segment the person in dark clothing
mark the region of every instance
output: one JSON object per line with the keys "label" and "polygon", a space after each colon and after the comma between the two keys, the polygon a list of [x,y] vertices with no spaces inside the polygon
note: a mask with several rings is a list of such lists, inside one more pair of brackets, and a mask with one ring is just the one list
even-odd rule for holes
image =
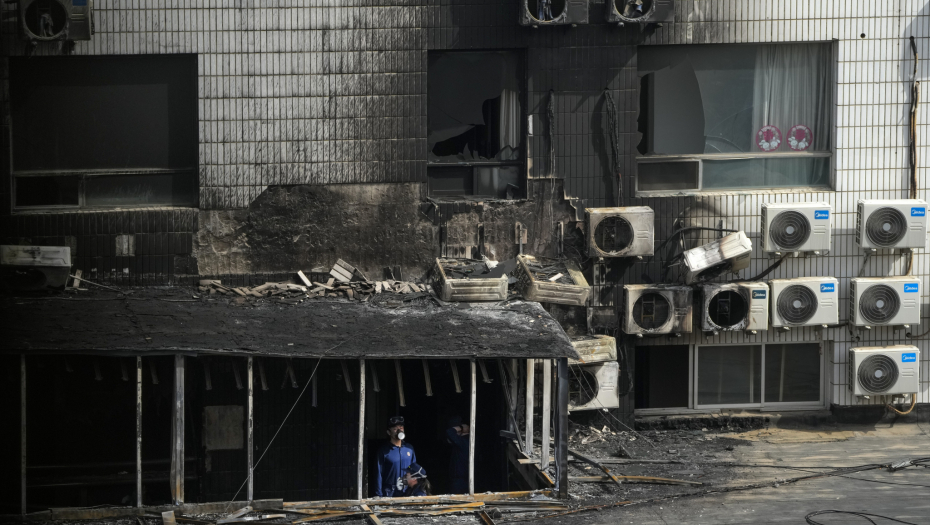
{"label": "person in dark clothing", "polygon": [[403,495],[405,486],[404,475],[407,468],[412,464],[416,463],[416,457],[413,447],[404,441],[404,418],[399,416],[389,418],[386,432],[390,440],[380,447],[377,454],[377,468],[374,483],[374,492],[376,497],[399,497]]}
{"label": "person in dark clothing", "polygon": [[446,437],[452,448],[449,467],[450,489],[450,494],[469,494],[468,475],[468,469],[470,438],[470,426],[462,422],[462,417],[454,416],[449,420]]}
{"label": "person in dark clothing", "polygon": [[431,495],[431,485],[427,477],[425,470],[418,463],[412,463],[406,470],[404,480],[406,487],[403,493],[404,497],[414,497]]}

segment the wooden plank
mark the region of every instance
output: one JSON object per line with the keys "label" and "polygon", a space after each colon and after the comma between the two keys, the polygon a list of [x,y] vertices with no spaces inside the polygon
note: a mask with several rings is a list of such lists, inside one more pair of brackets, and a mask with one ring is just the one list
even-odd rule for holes
{"label": "wooden plank", "polygon": [[136,374],[136,505],[139,509],[143,506],[142,491],[142,384],[143,368],[141,356],[136,356],[136,363],[137,367]]}
{"label": "wooden plank", "polygon": [[246,380],[247,388],[247,474],[247,498],[250,503],[254,497],[253,457],[254,451],[254,422],[253,387],[254,383],[253,364],[253,356],[247,357],[247,376]]}
{"label": "wooden plank", "polygon": [[21,492],[21,512],[24,516],[27,512],[27,420],[26,413],[27,404],[26,399],[27,391],[26,380],[27,376],[26,369],[26,358],[25,354],[21,354],[20,359],[20,381],[21,405],[20,410],[21,422],[20,445],[20,470]]}
{"label": "wooden plank", "polygon": [[451,368],[453,376],[455,392],[460,394],[462,391],[457,363],[455,359],[450,359],[449,361]]}
{"label": "wooden plank", "polygon": [[541,422],[542,426],[541,431],[541,444],[540,467],[543,471],[548,468],[550,460],[549,452],[550,446],[551,399],[552,364],[550,359],[544,359],[543,364],[542,407]]}
{"label": "wooden plank", "polygon": [[568,481],[568,400],[569,395],[568,366],[567,358],[562,357],[557,359],[557,389],[555,437],[556,479],[556,488],[560,498],[567,498],[569,486]]}
{"label": "wooden plank", "polygon": [[524,452],[529,456],[533,456],[533,449],[534,427],[533,423],[534,407],[535,373],[534,374],[535,364],[535,360],[531,359],[526,359],[526,372],[525,421],[525,434],[526,438],[524,446]]}
{"label": "wooden plank", "polygon": [[570,476],[568,480],[578,482],[597,482],[614,483],[613,477],[628,483],[642,483],[657,484],[680,485],[701,485],[703,483],[680,480],[654,477],[638,476],[618,476]]}
{"label": "wooden plank", "polygon": [[475,495],[474,484],[475,434],[477,384],[476,362],[473,357],[470,361],[471,393],[470,407],[469,430],[469,495]]}
{"label": "wooden plank", "polygon": [[298,270],[297,274],[300,279],[304,284],[308,288],[312,287],[312,283],[311,282],[307,277],[302,270]]}
{"label": "wooden plank", "polygon": [[400,407],[406,407],[402,370],[399,360],[395,359],[394,362],[396,375],[396,379],[398,387],[399,403]]}
{"label": "wooden plank", "polygon": [[163,525],[176,525],[176,521],[174,511],[166,511],[161,513],[161,517]]}
{"label": "wooden plank", "polygon": [[339,361],[342,369],[344,380],[348,394],[353,392],[353,387],[349,373],[347,363],[344,359]]}
{"label": "wooden plank", "polygon": [[175,355],[174,374],[174,398],[172,406],[172,422],[171,435],[172,443],[171,448],[170,479],[169,483],[172,500],[175,505],[184,504],[184,472],[185,464],[184,431],[185,417],[184,413],[185,407],[184,399],[185,357],[181,355]]}
{"label": "wooden plank", "polygon": [[433,397],[433,392],[431,383],[431,379],[428,361],[429,360],[423,359],[421,361],[424,374],[425,385],[426,389],[426,397]]}
{"label": "wooden plank", "polygon": [[383,523],[375,512],[371,510],[369,506],[365,504],[363,504],[359,507],[364,511],[369,513],[366,516],[366,521],[372,525],[383,525]]}
{"label": "wooden plank", "polygon": [[74,277],[72,281],[72,287],[76,289],[80,289],[81,285],[82,270],[80,269],[76,269],[74,273]]}
{"label": "wooden plank", "polygon": [[360,501],[364,498],[364,448],[365,426],[366,385],[366,372],[365,359],[359,359],[360,372],[359,391],[358,435],[357,468],[357,496]]}

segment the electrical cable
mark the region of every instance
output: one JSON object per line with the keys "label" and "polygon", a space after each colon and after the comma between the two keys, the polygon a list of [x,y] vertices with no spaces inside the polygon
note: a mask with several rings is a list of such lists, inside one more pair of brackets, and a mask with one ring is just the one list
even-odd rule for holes
{"label": "electrical cable", "polygon": [[822,522],[813,520],[814,516],[829,514],[844,514],[857,516],[866,520],[874,525],[878,524],[870,518],[874,517],[908,525],[918,525],[911,522],[904,521],[882,515],[860,512],[836,510],[824,510],[813,512],[805,516],[806,522],[811,525],[827,525]]}
{"label": "electrical cable", "polygon": [[784,255],[762,272],[754,277],[748,280],[750,282],[758,281],[766,276],[779,267],[783,262],[789,255],[789,253],[785,253]]}

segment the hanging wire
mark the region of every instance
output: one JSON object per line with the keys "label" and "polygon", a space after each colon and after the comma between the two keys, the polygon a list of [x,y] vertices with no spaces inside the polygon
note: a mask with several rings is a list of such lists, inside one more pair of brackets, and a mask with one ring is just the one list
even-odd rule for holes
{"label": "hanging wire", "polygon": [[550,89],[547,106],[547,118],[548,122],[547,135],[549,150],[549,166],[550,176],[554,178],[556,175],[556,158],[554,142],[554,131],[556,124],[556,117],[554,107],[554,90]]}

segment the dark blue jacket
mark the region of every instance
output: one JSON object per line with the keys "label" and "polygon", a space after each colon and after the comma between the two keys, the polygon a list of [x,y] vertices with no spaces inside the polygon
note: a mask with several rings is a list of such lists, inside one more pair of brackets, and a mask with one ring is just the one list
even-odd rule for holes
{"label": "dark blue jacket", "polygon": [[416,456],[413,448],[409,443],[403,442],[400,447],[395,446],[389,441],[379,448],[377,456],[377,470],[374,482],[375,496],[392,497],[403,497],[403,487],[398,489],[398,480],[403,477],[408,466],[416,461]]}
{"label": "dark blue jacket", "polygon": [[451,478],[468,479],[468,465],[470,440],[468,436],[460,436],[453,427],[449,427],[446,432],[447,438],[452,446],[452,453],[450,457],[449,474]]}

